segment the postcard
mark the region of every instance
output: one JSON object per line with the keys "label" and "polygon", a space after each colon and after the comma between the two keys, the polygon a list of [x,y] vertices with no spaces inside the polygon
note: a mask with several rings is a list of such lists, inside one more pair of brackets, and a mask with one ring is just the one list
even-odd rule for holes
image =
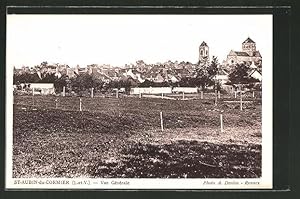
{"label": "postcard", "polygon": [[272,189],[272,142],[273,138],[272,121],[273,20],[272,15],[206,15],[196,14],[192,15],[102,14],[86,15],[82,14],[7,14],[6,77],[6,189],[118,189],[127,190],[150,189],[158,190],[257,189]]}

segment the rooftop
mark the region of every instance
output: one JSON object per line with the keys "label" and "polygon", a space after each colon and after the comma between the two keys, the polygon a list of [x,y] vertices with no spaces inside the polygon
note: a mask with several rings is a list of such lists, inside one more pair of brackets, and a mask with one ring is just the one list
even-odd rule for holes
{"label": "rooftop", "polygon": [[246,43],[255,43],[249,36],[243,43],[243,44]]}
{"label": "rooftop", "polygon": [[238,56],[248,56],[250,55],[246,52],[238,51],[234,51],[237,55]]}
{"label": "rooftop", "polygon": [[206,42],[203,41],[200,46],[208,46]]}

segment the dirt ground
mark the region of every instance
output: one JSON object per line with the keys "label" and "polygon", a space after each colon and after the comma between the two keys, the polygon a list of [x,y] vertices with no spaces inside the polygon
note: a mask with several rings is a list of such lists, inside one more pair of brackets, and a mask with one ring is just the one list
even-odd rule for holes
{"label": "dirt ground", "polygon": [[[221,99],[215,107],[213,100],[174,101],[159,99],[121,98],[123,99],[83,98],[83,112],[78,111],[78,98],[59,98],[60,104],[55,107],[55,98],[38,96],[32,101],[32,97],[24,96],[16,96],[14,108],[13,157],[13,177],[117,177],[178,178],[253,178],[261,176],[261,104],[257,101],[245,104],[243,112],[239,110],[238,103],[224,103]],[[160,111],[163,111],[164,131],[160,129]],[[224,132],[220,132],[220,113],[224,119]]]}

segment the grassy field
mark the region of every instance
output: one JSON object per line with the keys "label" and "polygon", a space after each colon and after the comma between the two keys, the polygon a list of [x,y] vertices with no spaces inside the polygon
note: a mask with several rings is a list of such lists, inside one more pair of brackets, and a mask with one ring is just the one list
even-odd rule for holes
{"label": "grassy field", "polygon": [[[239,111],[239,103],[226,103],[223,99],[219,99],[216,107],[213,99],[173,100],[130,97],[117,98],[82,98],[82,107],[83,111],[79,111],[79,98],[73,97],[15,96],[14,102],[13,163],[13,177],[139,177],[182,178],[222,178],[226,177],[233,178],[252,178],[261,176],[261,104],[258,99],[244,104],[243,111]],[[224,132],[220,133],[220,113],[224,120]],[[164,132],[160,128],[160,112],[163,112]]]}

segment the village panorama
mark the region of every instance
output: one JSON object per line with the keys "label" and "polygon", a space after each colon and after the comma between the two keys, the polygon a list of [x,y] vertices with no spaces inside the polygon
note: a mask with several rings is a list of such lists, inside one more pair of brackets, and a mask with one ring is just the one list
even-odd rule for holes
{"label": "village panorama", "polygon": [[197,63],[172,60],[161,63],[146,63],[142,60],[123,66],[117,66],[93,64],[85,66],[71,66],[60,64],[50,64],[46,60],[38,65],[30,67],[14,68],[13,146],[13,178],[81,178],[229,178],[239,178],[256,179],[262,176],[261,130],[262,68],[262,56],[256,46],[256,42],[249,37],[241,42],[241,49],[228,50],[228,54],[225,60],[221,61],[210,53],[209,43],[203,42],[199,44]]}
{"label": "village panorama", "polygon": [[[67,65],[53,64],[49,64],[45,61],[38,65],[32,67],[24,66],[20,69],[14,69],[14,89],[23,91],[26,88],[33,90],[37,94],[52,94],[64,91],[67,95],[73,93],[83,92],[93,88],[95,92],[104,92],[110,89],[119,89],[119,91],[133,94],[146,93],[159,93],[159,89],[139,89],[137,88],[162,87],[197,87],[204,91],[208,87],[217,85],[219,90],[223,87],[225,89],[232,88],[239,84],[256,83],[260,84],[262,77],[261,73],[262,63],[262,58],[259,51],[256,48],[256,44],[251,38],[247,38],[242,44],[240,51],[231,50],[221,65],[218,61],[218,58],[213,56],[210,61],[209,46],[203,41],[199,48],[199,61],[195,64],[188,62],[168,61],[164,63],[148,64],[142,60],[138,60],[135,64],[127,64],[121,67],[115,67],[108,64],[101,65],[93,64],[82,67],[79,66],[71,67]],[[186,93],[199,91],[195,89],[192,91]],[[173,92],[170,89],[164,92]]]}

